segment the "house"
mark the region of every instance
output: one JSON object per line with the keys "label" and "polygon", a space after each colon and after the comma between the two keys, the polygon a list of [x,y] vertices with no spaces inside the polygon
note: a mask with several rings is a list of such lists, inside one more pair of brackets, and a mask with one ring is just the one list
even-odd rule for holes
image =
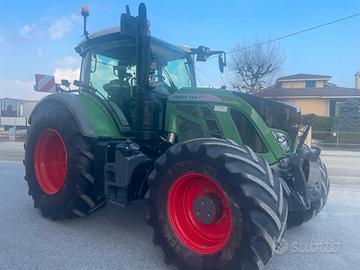
{"label": "house", "polygon": [[23,117],[28,118],[30,115],[32,111],[38,102],[39,101],[26,100],[7,98],[2,98],[4,99],[0,99],[0,116],[3,117]]}
{"label": "house", "polygon": [[303,115],[310,114],[315,114],[319,116],[337,116],[342,105],[347,99],[360,99],[360,72],[355,74],[355,88],[351,88],[341,87],[329,82],[331,76],[326,75],[304,74],[297,74],[278,78],[274,86],[264,89],[259,95],[263,97],[272,98],[289,102],[296,104],[300,107]]}
{"label": "house", "polygon": [[5,127],[6,129],[10,127],[17,126],[22,128],[27,127],[28,123],[28,118],[38,102],[38,101],[25,100],[8,98],[0,99],[0,127]]}

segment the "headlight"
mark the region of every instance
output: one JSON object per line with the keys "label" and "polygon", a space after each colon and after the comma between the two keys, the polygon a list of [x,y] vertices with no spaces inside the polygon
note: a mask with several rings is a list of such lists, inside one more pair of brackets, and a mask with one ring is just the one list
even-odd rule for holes
{"label": "headlight", "polygon": [[273,131],[273,134],[282,150],[287,153],[290,151],[289,143],[289,139],[287,135],[281,132],[277,131]]}

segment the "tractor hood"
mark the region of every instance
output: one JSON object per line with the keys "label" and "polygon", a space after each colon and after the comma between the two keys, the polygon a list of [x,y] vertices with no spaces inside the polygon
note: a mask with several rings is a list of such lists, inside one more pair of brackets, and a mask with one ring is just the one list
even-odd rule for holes
{"label": "tractor hood", "polygon": [[298,132],[301,121],[301,113],[299,108],[294,104],[278,101],[271,100],[247,94],[236,91],[232,91],[233,94],[243,99],[251,105],[260,115],[269,127],[287,132],[290,136],[293,142],[295,142]]}
{"label": "tractor hood", "polygon": [[285,131],[291,138],[292,143],[295,143],[301,121],[301,114],[299,108],[295,105],[288,103],[277,101],[267,99],[239,92],[240,91],[233,91],[221,89],[203,88],[182,88],[169,96],[169,101],[179,101],[177,102],[186,101],[186,102],[193,101],[200,101],[214,103],[237,104],[237,97],[249,105],[258,113],[269,128]]}

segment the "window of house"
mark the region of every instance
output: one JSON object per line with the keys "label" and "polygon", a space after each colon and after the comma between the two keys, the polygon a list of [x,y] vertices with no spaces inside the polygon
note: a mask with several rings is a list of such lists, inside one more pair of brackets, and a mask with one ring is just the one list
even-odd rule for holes
{"label": "window of house", "polygon": [[308,88],[315,88],[316,86],[316,80],[307,80],[309,81],[305,81],[305,87]]}
{"label": "window of house", "polygon": [[16,101],[10,100],[4,100],[2,101],[1,112],[1,116],[6,117],[16,117],[17,115],[17,105]]}

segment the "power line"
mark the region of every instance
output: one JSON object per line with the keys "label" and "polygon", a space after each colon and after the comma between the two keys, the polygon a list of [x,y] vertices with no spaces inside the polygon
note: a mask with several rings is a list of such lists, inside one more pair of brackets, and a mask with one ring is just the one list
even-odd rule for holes
{"label": "power line", "polygon": [[[360,13],[357,13],[346,17],[344,17],[325,23],[312,27],[307,28],[299,31],[284,35],[277,38],[262,42],[256,44],[241,48],[233,50],[227,52],[227,54],[233,54],[238,52],[244,50],[250,49],[257,46],[262,45],[268,44],[273,42],[288,38],[294,36],[307,32],[320,28],[333,24],[347,20],[360,16]],[[197,70],[201,73],[206,77],[208,77],[200,70],[197,66]],[[212,56],[207,59],[211,59],[217,56],[215,55]]]}
{"label": "power line", "polygon": [[[198,83],[200,83],[201,86],[205,86],[203,83],[202,78],[201,80],[199,75],[201,74],[197,73],[196,74],[196,79]],[[194,66],[197,71],[199,69],[195,66]]]}
{"label": "power line", "polygon": [[[206,75],[206,73],[202,71],[199,67],[195,65],[195,69],[199,72],[197,74],[199,75],[200,73],[203,77],[204,79],[205,77],[205,81],[207,81],[211,84],[216,85],[215,81],[211,78],[209,77],[211,76]],[[200,80],[199,82],[201,83]]]}
{"label": "power line", "polygon": [[291,37],[297,35],[307,32],[323,27],[333,24],[343,21],[351,19],[355,17],[360,16],[360,13],[357,13],[350,16],[345,17],[337,19],[336,20],[325,23],[312,27],[308,28],[295,32],[282,36],[281,36],[277,38],[262,42],[249,46],[241,48],[227,52],[227,54],[233,54],[240,51],[250,49],[257,46],[262,45],[263,45],[277,41]]}

